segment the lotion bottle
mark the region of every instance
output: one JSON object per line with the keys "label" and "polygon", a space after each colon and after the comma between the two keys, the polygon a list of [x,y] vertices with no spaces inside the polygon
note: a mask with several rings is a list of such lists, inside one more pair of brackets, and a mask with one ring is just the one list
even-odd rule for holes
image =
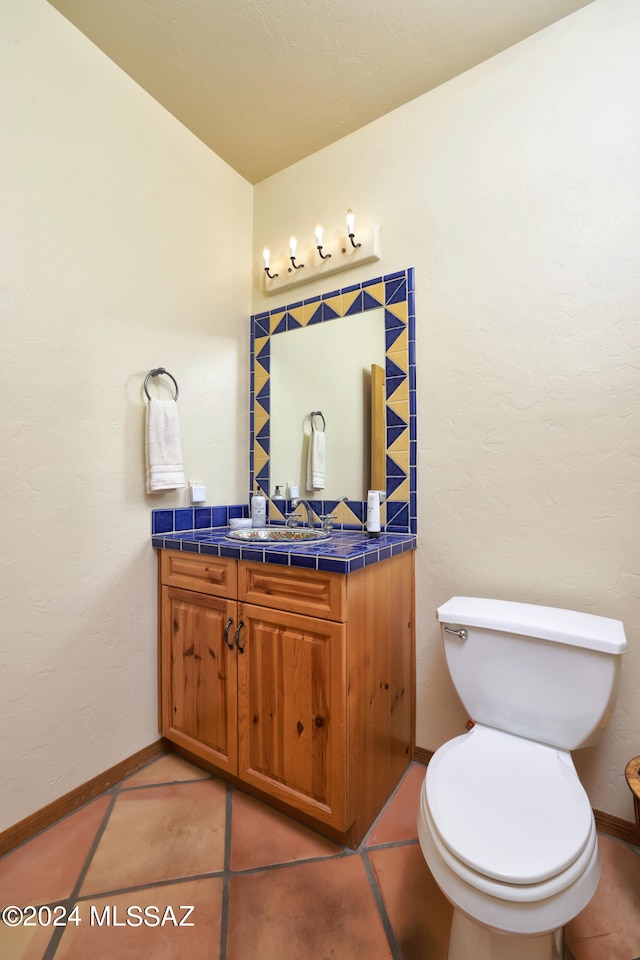
{"label": "lotion bottle", "polygon": [[262,527],[266,526],[266,498],[261,494],[259,493],[252,496],[251,501],[251,513],[252,527]]}
{"label": "lotion bottle", "polygon": [[375,538],[380,537],[380,492],[377,490],[369,490],[367,501],[367,513],[366,526],[367,536]]}

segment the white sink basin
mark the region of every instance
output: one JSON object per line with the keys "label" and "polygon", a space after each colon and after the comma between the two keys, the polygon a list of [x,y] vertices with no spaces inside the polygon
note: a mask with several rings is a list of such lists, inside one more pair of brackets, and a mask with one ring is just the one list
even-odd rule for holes
{"label": "white sink basin", "polygon": [[330,539],[331,534],[320,529],[311,529],[307,527],[261,527],[257,528],[243,528],[232,531],[226,534],[228,538],[245,542],[277,542],[294,543],[320,541]]}

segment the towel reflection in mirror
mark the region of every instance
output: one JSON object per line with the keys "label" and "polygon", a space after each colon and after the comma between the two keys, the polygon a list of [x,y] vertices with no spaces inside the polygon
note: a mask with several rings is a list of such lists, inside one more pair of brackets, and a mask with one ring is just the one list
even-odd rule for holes
{"label": "towel reflection in mirror", "polygon": [[325,421],[321,411],[312,411],[309,416],[311,427],[311,432],[308,438],[307,455],[306,486],[308,493],[324,489],[326,482],[326,454],[325,431]]}

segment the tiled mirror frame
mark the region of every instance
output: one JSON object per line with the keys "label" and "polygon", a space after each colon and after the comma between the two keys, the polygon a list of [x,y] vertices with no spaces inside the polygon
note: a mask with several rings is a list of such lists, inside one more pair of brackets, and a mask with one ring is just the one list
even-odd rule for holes
{"label": "tiled mirror frame", "polygon": [[[271,338],[285,331],[384,307],[385,343],[386,441],[386,500],[382,510],[383,531],[398,533],[417,533],[416,473],[417,450],[414,270],[410,268],[256,314],[251,317],[250,442],[250,494],[258,488],[270,495],[270,358]],[[337,527],[360,529],[366,517],[366,501],[350,500],[338,506]],[[317,515],[331,513],[335,508],[336,500],[308,499]],[[271,521],[283,520],[283,514],[270,503]]]}

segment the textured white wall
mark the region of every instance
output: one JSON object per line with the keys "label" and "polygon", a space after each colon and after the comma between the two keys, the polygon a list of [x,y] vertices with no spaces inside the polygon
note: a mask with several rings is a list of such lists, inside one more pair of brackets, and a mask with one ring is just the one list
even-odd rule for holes
{"label": "textured white wall", "polygon": [[[640,751],[640,550],[640,374],[639,369],[640,157],[640,7],[635,0],[598,0],[578,13],[257,186],[254,205],[254,311],[278,304],[262,295],[261,249],[269,245],[274,261],[284,257],[290,233],[311,244],[315,223],[322,222],[327,243],[351,206],[360,224],[381,224],[382,262],[339,277],[341,284],[413,265],[416,269],[419,424],[419,547],[417,557],[417,744],[432,749],[462,731],[466,716],[450,683],[440,651],[434,608],[453,594],[491,596],[583,610],[623,620],[629,641],[616,716],[600,744],[577,754],[576,761],[594,807],[632,821],[631,797],[624,780],[624,763]],[[321,292],[314,282],[296,290],[294,300]]]}
{"label": "textured white wall", "polygon": [[145,495],[143,378],[150,368],[163,365],[179,380],[183,451],[187,477],[207,483],[209,502],[225,502],[246,494],[248,471],[248,319],[250,303],[252,188],[131,81],[44,0],[6,0],[0,6],[0,83],[4,134],[0,140],[0,320],[2,335],[0,370],[4,408],[0,424],[1,581],[0,702],[1,722],[0,831],[156,739],[156,569],[150,538],[150,508],[186,504],[185,492]]}

